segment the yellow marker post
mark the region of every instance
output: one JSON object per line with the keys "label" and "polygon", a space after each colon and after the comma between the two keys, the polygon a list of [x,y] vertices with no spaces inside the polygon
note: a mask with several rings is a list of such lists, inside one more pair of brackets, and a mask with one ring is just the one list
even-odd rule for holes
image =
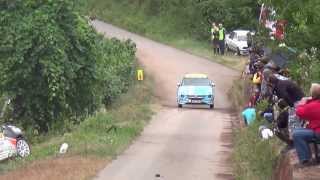
{"label": "yellow marker post", "polygon": [[144,73],[142,69],[138,69],[137,72],[137,80],[139,81],[143,81],[144,79]]}

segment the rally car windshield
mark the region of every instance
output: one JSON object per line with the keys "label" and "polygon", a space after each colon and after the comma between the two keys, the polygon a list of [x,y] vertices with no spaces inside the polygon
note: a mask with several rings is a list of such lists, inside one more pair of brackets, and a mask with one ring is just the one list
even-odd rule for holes
{"label": "rally car windshield", "polygon": [[210,80],[206,78],[184,78],[182,82],[182,85],[187,86],[209,86],[210,84]]}

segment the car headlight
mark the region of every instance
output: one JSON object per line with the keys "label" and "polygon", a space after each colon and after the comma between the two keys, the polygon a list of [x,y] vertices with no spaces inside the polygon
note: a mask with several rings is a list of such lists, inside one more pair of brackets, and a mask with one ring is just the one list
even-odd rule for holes
{"label": "car headlight", "polygon": [[212,98],[212,95],[208,95],[208,98]]}

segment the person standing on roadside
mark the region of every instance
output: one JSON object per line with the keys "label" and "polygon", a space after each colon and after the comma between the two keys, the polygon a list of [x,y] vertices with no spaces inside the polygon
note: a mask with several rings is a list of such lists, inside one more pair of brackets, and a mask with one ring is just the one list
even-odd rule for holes
{"label": "person standing on roadside", "polygon": [[225,47],[225,29],[221,23],[219,25],[219,42],[220,54],[223,55],[224,55]]}
{"label": "person standing on roadside", "polygon": [[211,40],[212,42],[214,55],[217,55],[219,52],[219,38],[218,40],[219,33],[219,29],[216,24],[215,22],[212,23],[211,32]]}

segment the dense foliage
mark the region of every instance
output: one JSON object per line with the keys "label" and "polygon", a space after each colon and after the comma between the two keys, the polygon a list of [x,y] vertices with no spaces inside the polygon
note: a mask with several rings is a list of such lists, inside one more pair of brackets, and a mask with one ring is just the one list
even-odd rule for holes
{"label": "dense foliage", "polygon": [[317,39],[320,35],[320,1],[306,0],[303,1],[301,0],[290,2],[286,0],[263,0],[262,2],[266,3],[270,7],[274,8],[276,12],[276,19],[283,19],[288,21],[286,29],[286,33],[285,42],[288,46],[293,48],[297,50],[298,57],[294,59],[291,59],[290,68],[293,77],[307,90],[311,82],[319,81],[320,77],[320,53],[319,49],[320,45],[320,41]]}
{"label": "dense foliage", "polygon": [[10,118],[26,127],[32,127],[42,132],[46,132],[54,126],[62,127],[70,122],[76,122],[95,111],[102,103],[109,104],[117,95],[126,90],[134,71],[135,47],[131,41],[123,43],[117,40],[105,40],[89,25],[88,20],[79,14],[76,4],[77,0],[44,0],[40,1],[28,0],[0,0],[0,91],[12,99],[12,113]]}
{"label": "dense foliage", "polygon": [[[87,2],[89,14],[93,15],[97,15],[106,19],[112,23],[125,27],[132,31],[138,32],[154,38],[170,42],[171,39],[182,39],[189,38],[201,40],[209,40],[209,30],[211,22],[223,22],[227,30],[240,28],[257,30],[257,34],[264,36],[260,38],[264,41],[270,40],[268,33],[262,28],[257,27],[261,4],[264,3],[268,6],[273,8],[276,12],[274,19],[283,19],[288,21],[286,29],[286,34],[285,43],[296,50],[300,58],[291,59],[290,68],[292,77],[307,89],[310,83],[314,81],[319,81],[320,77],[320,58],[319,53],[320,42],[317,38],[320,34],[320,19],[320,1],[308,0],[303,1],[299,0],[293,2],[286,0],[236,0],[168,0],[123,0],[119,1],[111,0],[84,0],[81,2]],[[272,45],[278,45],[280,42],[272,42]]]}
{"label": "dense foliage", "polygon": [[147,34],[161,33],[162,35],[173,36],[190,36],[196,39],[205,40],[210,39],[209,30],[212,22],[223,23],[227,29],[244,28],[248,28],[252,29],[253,25],[256,23],[259,16],[259,7],[256,0],[195,0],[121,0],[123,1],[107,0],[103,1],[99,0],[86,0],[88,4],[89,13],[101,15],[108,18],[108,20],[119,25],[123,25],[132,30],[140,33]]}

